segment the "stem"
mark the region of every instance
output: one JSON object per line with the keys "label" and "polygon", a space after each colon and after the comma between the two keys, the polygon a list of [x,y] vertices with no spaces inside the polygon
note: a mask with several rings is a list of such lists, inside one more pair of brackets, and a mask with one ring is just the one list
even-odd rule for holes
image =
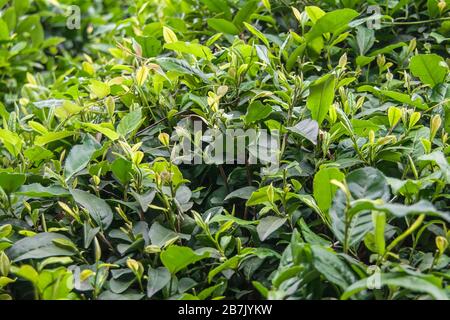
{"label": "stem", "polygon": [[171,296],[172,292],[173,277],[171,274],[171,277],[169,287],[169,298]]}
{"label": "stem", "polygon": [[450,20],[450,17],[445,17],[441,18],[431,19],[419,21],[412,21],[398,22],[394,21],[390,22],[382,22],[383,24],[392,25],[412,25],[428,23],[433,22],[441,21]]}
{"label": "stem", "polygon": [[[286,123],[287,126],[291,126],[293,110],[294,107],[297,103],[298,98],[300,94],[300,88],[296,82],[296,84],[294,90],[293,97],[291,102],[289,106]],[[285,150],[287,144],[288,134],[289,133],[285,133],[283,137],[281,149],[280,158],[281,159]]]}
{"label": "stem", "polygon": [[221,176],[224,181],[225,186],[228,193],[230,192],[230,189],[228,184],[227,177],[222,165],[219,165],[218,168]]}
{"label": "stem", "polygon": [[411,226],[402,234],[392,241],[390,245],[386,248],[386,253],[382,256],[385,257],[388,252],[389,252],[398,244],[404,239],[417,229],[421,224],[423,221],[425,217],[425,214],[421,214]]}
{"label": "stem", "polygon": [[10,211],[12,216],[15,216],[14,211],[12,207],[12,203],[11,196],[8,192],[7,196],[8,204],[9,211]]}
{"label": "stem", "polygon": [[98,294],[97,281],[99,269],[98,268],[98,261],[96,261],[96,270],[94,278],[94,289],[93,293],[94,299],[97,299]]}

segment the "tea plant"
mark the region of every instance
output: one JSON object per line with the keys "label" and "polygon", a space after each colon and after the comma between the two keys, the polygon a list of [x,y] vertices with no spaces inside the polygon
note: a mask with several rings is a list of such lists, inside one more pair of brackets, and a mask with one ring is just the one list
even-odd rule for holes
{"label": "tea plant", "polygon": [[[446,299],[450,297],[449,165],[450,93],[449,72],[450,2],[446,0],[401,1],[187,0],[85,1],[61,0],[0,0],[0,299]],[[251,130],[279,138],[277,146],[264,145],[266,152],[277,159],[276,167],[267,161],[251,162],[251,140],[235,155],[243,161],[207,161],[208,131],[226,135]],[[195,148],[195,156],[205,161],[182,158],[179,151],[184,141]]]}

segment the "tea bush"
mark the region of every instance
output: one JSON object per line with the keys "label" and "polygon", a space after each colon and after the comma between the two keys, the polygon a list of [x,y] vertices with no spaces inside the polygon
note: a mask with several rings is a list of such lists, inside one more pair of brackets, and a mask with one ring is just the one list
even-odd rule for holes
{"label": "tea bush", "polygon": [[[449,76],[450,0],[397,1],[191,0],[82,1],[68,0],[0,0],[0,299],[446,299],[450,297],[449,164],[450,93]],[[276,147],[262,143],[270,159],[251,161],[251,141],[246,141],[235,162],[207,161],[208,132],[222,133],[251,131],[279,138]],[[198,162],[180,156],[180,147],[184,142],[196,146]]]}

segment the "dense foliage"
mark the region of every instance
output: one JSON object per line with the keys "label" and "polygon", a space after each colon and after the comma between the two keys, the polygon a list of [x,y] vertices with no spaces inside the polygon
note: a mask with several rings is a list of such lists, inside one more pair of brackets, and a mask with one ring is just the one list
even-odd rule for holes
{"label": "dense foliage", "polygon": [[[450,297],[449,212],[450,151],[448,133],[450,126],[449,44],[450,31],[449,0],[337,1],[249,0],[79,0],[0,0],[0,299],[445,299]],[[173,156],[182,137],[203,145],[192,133],[193,120],[201,121],[204,129],[264,129],[281,135],[278,150],[270,150],[281,160],[278,170],[264,171],[265,163],[179,163]]]}

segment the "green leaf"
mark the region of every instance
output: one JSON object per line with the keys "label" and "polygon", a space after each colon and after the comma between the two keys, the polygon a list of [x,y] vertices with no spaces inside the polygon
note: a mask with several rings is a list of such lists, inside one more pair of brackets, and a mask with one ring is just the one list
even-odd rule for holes
{"label": "green leaf", "polygon": [[19,189],[25,182],[26,178],[25,174],[16,173],[4,172],[0,172],[0,186],[6,194],[9,194],[13,193]]}
{"label": "green leaf", "polygon": [[227,20],[219,18],[211,18],[206,20],[209,26],[210,27],[215,30],[219,32],[227,34],[236,35],[240,33],[239,29],[231,22]]}
{"label": "green leaf", "polygon": [[[438,5],[438,3],[441,1],[435,0],[427,0],[427,4],[428,14],[430,18],[437,18],[440,14],[441,11]],[[444,4],[449,4],[444,2]]]}
{"label": "green leaf", "polygon": [[201,291],[197,296],[200,300],[205,300],[209,297],[217,290],[221,287],[223,286],[223,282],[222,282],[218,284],[207,288]]}
{"label": "green leaf", "polygon": [[[380,274],[379,278],[380,286],[390,286],[403,288],[415,292],[419,292],[428,294],[435,299],[442,300],[449,300],[444,290],[439,287],[433,282],[424,277],[411,276],[402,274],[394,273],[389,273],[387,274]],[[350,285],[342,295],[341,298],[342,300],[346,300],[359,292],[365,290],[370,282],[366,278],[358,281]]]}
{"label": "green leaf", "polygon": [[142,49],[142,53],[143,57],[148,58],[157,56],[161,51],[162,49],[162,45],[161,41],[154,37],[150,36],[138,36],[134,39],[138,42]]}
{"label": "green leaf", "polygon": [[[269,201],[267,194],[268,188],[271,186],[265,186],[253,192],[249,199],[248,200],[247,199],[246,206],[254,206],[256,205],[268,203]],[[274,196],[274,202],[279,200],[281,196],[277,193],[275,193]]]}
{"label": "green leaf", "polygon": [[64,267],[60,267],[60,268],[52,270],[47,269],[42,271],[39,276],[38,282],[37,284],[43,300],[49,300],[68,299],[71,292],[73,288],[73,274]]}
{"label": "green leaf", "polygon": [[268,216],[261,219],[256,229],[257,229],[258,234],[261,241],[263,241],[282,226],[283,226],[287,219],[288,218],[284,218],[272,216]]}
{"label": "green leaf", "polygon": [[[9,277],[0,276],[0,289],[2,289],[8,285],[15,282],[15,279],[7,278]],[[0,301],[3,300],[12,300],[12,299],[9,295],[5,294],[0,294]]]}
{"label": "green leaf", "polygon": [[323,10],[316,6],[306,6],[305,9],[306,12],[311,21],[315,24],[317,21],[319,19],[325,15],[326,14]]}
{"label": "green leaf", "polygon": [[252,186],[247,186],[238,189],[230,193],[225,197],[224,201],[235,198],[238,198],[248,200],[253,192],[256,191],[256,188]]}
{"label": "green leaf", "polygon": [[311,195],[307,194],[293,194],[293,197],[299,200],[306,205],[314,210],[323,220],[323,221],[327,221],[327,217],[324,215],[322,211],[318,206],[315,200]]}
{"label": "green leaf", "polygon": [[31,198],[37,198],[64,197],[70,195],[69,191],[57,185],[53,185],[46,187],[38,183],[31,184],[22,186],[19,191],[15,192],[18,194],[27,196]]}
{"label": "green leaf", "polygon": [[[2,19],[6,22],[7,25],[9,30],[13,30],[16,28],[17,24],[17,18],[16,11],[14,7],[9,7],[3,11],[3,15]],[[2,1],[0,1],[0,6],[0,7],[4,6],[1,4]]]}
{"label": "green leaf", "polygon": [[0,227],[0,238],[5,238],[10,235],[10,234],[12,230],[12,225],[10,224],[5,224],[1,226]]}
{"label": "green leaf", "polygon": [[161,267],[154,269],[150,267],[148,271],[147,293],[147,297],[150,298],[153,296],[167,285],[169,284],[171,277],[171,275],[167,268]]}
{"label": "green leaf", "polygon": [[[40,17],[37,13],[32,15],[25,15],[25,19],[20,20],[15,31],[19,34],[21,34],[25,32],[29,32],[29,37],[31,40],[33,48],[37,48],[41,45],[44,40],[44,30],[40,21]],[[17,16],[19,17],[22,15],[17,12]]]}
{"label": "green leaf", "polygon": [[319,272],[329,281],[338,286],[342,289],[345,289],[357,281],[357,279],[355,275],[347,264],[338,257],[334,252],[319,245],[311,245],[311,249],[313,254],[313,264],[315,269]]}
{"label": "green leaf", "polygon": [[365,210],[356,212],[348,218],[350,215],[347,211],[345,194],[340,190],[338,190],[333,200],[333,203],[329,210],[331,221],[331,228],[334,234],[339,241],[349,247],[357,246],[364,238],[365,236],[373,227],[370,211]]}
{"label": "green leaf", "polygon": [[315,145],[317,145],[317,140],[319,132],[319,126],[317,121],[308,119],[306,119],[301,121],[294,126],[285,128],[293,133],[297,134],[308,140]]}
{"label": "green leaf", "polygon": [[9,29],[7,24],[4,20],[0,18],[0,41],[3,40],[8,40],[9,38]]}
{"label": "green leaf", "polygon": [[105,124],[84,123],[83,123],[82,124],[82,125],[93,130],[101,133],[107,137],[111,140],[114,141],[118,139],[119,139],[120,135],[113,130],[113,128],[109,128],[110,124],[105,123]]}
{"label": "green leaf", "polygon": [[297,61],[298,57],[302,57],[307,47],[307,43],[305,42],[297,47],[291,54],[288,59],[286,63],[286,67],[288,71],[291,71]]}
{"label": "green leaf", "polygon": [[21,150],[23,144],[23,140],[21,138],[17,133],[10,131],[6,129],[1,129],[0,127],[0,139],[3,143],[7,149],[13,156],[17,156]]}
{"label": "green leaf", "polygon": [[55,108],[55,115],[61,119],[65,120],[74,115],[82,111],[84,109],[83,108],[74,103],[72,103],[69,101],[64,101],[61,105]]}
{"label": "green leaf", "polygon": [[384,128],[381,126],[376,124],[369,120],[353,119],[352,118],[351,123],[352,127],[355,134],[359,136],[366,137],[369,135],[370,130],[372,130],[376,133],[380,128]]}
{"label": "green leaf", "polygon": [[336,35],[341,33],[348,28],[348,23],[360,14],[354,10],[350,9],[339,9],[327,13],[318,19],[306,36],[307,41],[311,41],[316,38],[326,33],[332,33]]}
{"label": "green leaf", "polygon": [[351,194],[354,199],[373,199],[371,200],[380,199],[387,200],[390,195],[389,188],[385,177],[382,172],[374,168],[370,167],[365,167],[353,171],[347,175],[346,180],[348,186]]}
{"label": "green leaf", "polygon": [[168,43],[164,45],[165,48],[179,52],[184,53],[192,54],[197,57],[202,58],[209,60],[212,60],[214,57],[210,49],[207,47],[197,43],[184,42],[180,41],[175,41],[177,42]]}
{"label": "green leaf", "polygon": [[150,190],[143,194],[137,194],[137,193],[133,191],[131,192],[135,198],[138,202],[143,212],[144,212],[147,210],[149,206],[152,202],[156,194],[156,190]]}
{"label": "green leaf", "polygon": [[155,245],[161,248],[161,247],[165,247],[167,244],[171,244],[179,238],[179,235],[175,232],[162,226],[157,222],[154,222],[151,227],[149,231],[149,237],[152,245]]}
{"label": "green leaf", "polygon": [[27,237],[22,239],[18,241],[11,247],[7,251],[8,256],[12,261],[16,262],[28,259],[41,259],[54,256],[70,256],[74,254],[73,250],[69,250],[60,247],[54,244],[54,240],[59,239],[63,239],[67,241],[71,241],[66,236],[59,234],[55,233],[51,233],[43,232],[45,233],[40,233],[32,237]]}
{"label": "green leaf", "polygon": [[108,228],[112,222],[113,218],[113,213],[110,208],[106,201],[91,194],[85,191],[76,189],[70,191],[73,197],[76,202],[87,210],[87,211],[97,224],[99,226],[104,230]]}
{"label": "green leaf", "polygon": [[450,183],[450,165],[446,157],[442,151],[434,151],[430,153],[423,155],[418,158],[419,161],[424,162],[430,162],[434,163],[439,166],[440,169],[443,175],[447,182],[448,183]]}
{"label": "green leaf", "polygon": [[43,146],[49,143],[56,141],[58,141],[73,135],[75,133],[71,131],[59,131],[57,132],[49,132],[35,138],[35,144],[38,146]]}
{"label": "green leaf", "polygon": [[104,98],[110,94],[110,86],[107,84],[103,82],[96,80],[94,80],[94,79],[90,81],[89,89],[90,91],[94,96],[95,97],[99,99],[103,99]]}
{"label": "green leaf", "polygon": [[358,66],[362,67],[372,62],[376,57],[358,56],[355,61]]}
{"label": "green leaf", "polygon": [[320,126],[328,112],[330,106],[333,102],[334,98],[335,76],[328,74],[315,81],[310,87],[310,93],[307,99],[306,106],[311,112],[312,119],[316,120]]}
{"label": "green leaf", "polygon": [[331,242],[325,239],[313,232],[303,218],[302,218],[296,223],[300,226],[301,230],[301,233],[306,242],[310,244],[316,244],[321,245],[327,247],[327,246],[331,246]]}
{"label": "green leaf", "polygon": [[122,119],[117,127],[117,131],[120,135],[125,136],[130,133],[137,129],[140,125],[142,120],[142,112],[140,108],[129,113],[123,118]]}
{"label": "green leaf", "polygon": [[313,191],[314,197],[320,209],[325,212],[330,208],[333,199],[337,189],[337,186],[329,182],[334,179],[341,182],[344,180],[345,176],[338,168],[330,167],[321,168],[315,175],[313,182]]}
{"label": "green leaf", "polygon": [[26,158],[34,163],[39,163],[40,161],[49,159],[53,157],[55,155],[51,151],[42,147],[36,145],[29,148],[24,151],[24,155]]}
{"label": "green leaf", "polygon": [[163,264],[169,271],[173,275],[179,271],[185,268],[189,265],[201,260],[209,257],[209,253],[205,252],[201,254],[195,252],[190,248],[181,246],[173,245],[164,250],[160,255],[160,259]]}
{"label": "green leaf", "polygon": [[30,0],[16,0],[12,2],[14,3],[13,4],[17,14],[19,16],[23,15],[27,11],[30,6]]}
{"label": "green leaf", "polygon": [[32,266],[28,265],[23,265],[19,268],[13,271],[13,273],[19,277],[23,278],[33,283],[33,284],[37,284],[39,279],[39,275],[38,273]]}
{"label": "green leaf", "polygon": [[402,116],[402,110],[394,106],[388,108],[388,117],[389,123],[391,128],[395,127],[400,120]]}
{"label": "green leaf", "polygon": [[426,104],[422,102],[420,98],[417,98],[413,101],[410,95],[394,91],[385,90],[381,90],[378,92],[383,95],[392,99],[417,108],[421,110],[423,110],[427,108]]}
{"label": "green leaf", "polygon": [[269,42],[266,36],[261,32],[251,25],[245,22],[244,23],[245,27],[254,35],[258,38],[263,42],[265,46],[269,48],[270,46]]}
{"label": "green leaf", "polygon": [[86,167],[95,151],[100,147],[96,141],[89,136],[84,142],[84,143],[79,145],[75,145],[70,151],[66,159],[64,167],[64,174],[67,182],[72,176],[80,171]]}
{"label": "green leaf", "polygon": [[359,53],[362,57],[363,56],[367,53],[374,44],[376,39],[375,36],[375,30],[359,26],[358,25],[357,30],[356,41],[358,48]]}
{"label": "green leaf", "polygon": [[160,57],[156,61],[164,70],[178,73],[184,75],[194,75],[200,78],[205,82],[209,82],[207,75],[197,68],[190,65],[187,61],[168,57]]}
{"label": "green leaf", "polygon": [[138,293],[134,291],[127,291],[120,294],[116,293],[113,292],[109,290],[105,290],[99,295],[98,299],[101,300],[109,300],[107,301],[116,300],[131,300],[129,301],[141,300],[144,296],[144,294]]}
{"label": "green leaf", "polygon": [[372,51],[370,54],[367,55],[370,57],[376,57],[383,54],[390,53],[395,49],[401,47],[407,46],[408,45],[404,42],[401,42],[390,45],[388,45],[384,47],[377,50]]}
{"label": "green leaf", "polygon": [[211,270],[208,274],[208,283],[210,283],[216,275],[223,271],[231,269],[236,269],[244,258],[254,253],[256,251],[252,248],[245,248],[245,249],[241,251],[241,253],[230,258],[215,268]]}
{"label": "green leaf", "polygon": [[244,119],[247,124],[252,123],[266,118],[271,114],[272,110],[271,106],[269,105],[265,105],[259,101],[254,101],[256,102],[251,103],[248,108]]}
{"label": "green leaf", "polygon": [[205,4],[208,8],[210,10],[217,13],[222,14],[226,17],[224,18],[230,19],[231,17],[231,11],[229,6],[228,5],[226,0],[201,0],[201,2]]}
{"label": "green leaf", "polygon": [[114,161],[111,166],[111,169],[114,175],[119,181],[122,185],[126,184],[131,180],[132,176],[132,163],[129,161],[120,157],[115,160]]}
{"label": "green leaf", "polygon": [[361,199],[362,200],[357,200],[351,203],[351,208],[349,212],[353,215],[361,211],[366,210],[375,210],[384,212],[392,214],[394,216],[399,218],[411,215],[428,214],[426,215],[437,216],[449,222],[450,222],[450,213],[437,210],[429,201],[423,199],[416,203],[411,205],[406,205],[395,203],[381,203],[373,200]]}
{"label": "green leaf", "polygon": [[243,23],[249,20],[250,16],[258,9],[259,0],[247,0],[244,5],[243,5],[235,16],[233,20],[233,23],[237,26],[241,28],[243,27]]}
{"label": "green leaf", "polygon": [[46,266],[58,264],[59,265],[67,265],[73,263],[73,259],[69,257],[50,257],[46,259],[39,263],[39,270],[43,270]]}
{"label": "green leaf", "polygon": [[372,213],[372,220],[374,227],[374,239],[376,251],[379,255],[383,255],[385,252],[385,232],[386,220],[386,216],[384,212],[374,211]]}
{"label": "green leaf", "polygon": [[166,43],[168,44],[173,43],[178,41],[178,39],[176,35],[171,28],[164,26],[163,27],[163,37]]}
{"label": "green leaf", "polygon": [[238,225],[243,226],[247,226],[252,225],[257,223],[257,221],[240,219],[240,218],[227,214],[223,215],[221,214],[217,214],[210,219],[212,220],[209,220],[209,224],[216,222],[223,222],[232,221]]}
{"label": "green leaf", "polygon": [[419,54],[411,58],[409,67],[413,75],[417,77],[425,84],[427,84],[433,87],[440,83],[444,82],[447,72],[447,68],[441,64],[445,64],[444,59],[438,55],[434,54]]}

